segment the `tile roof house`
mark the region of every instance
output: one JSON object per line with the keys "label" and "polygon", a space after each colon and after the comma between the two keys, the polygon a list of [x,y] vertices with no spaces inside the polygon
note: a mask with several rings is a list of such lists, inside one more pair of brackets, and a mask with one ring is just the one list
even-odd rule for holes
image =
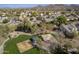
{"label": "tile roof house", "polygon": [[37,20],[37,18],[36,17],[32,17],[28,20],[33,24],[40,24],[41,20]]}
{"label": "tile roof house", "polygon": [[65,35],[70,37],[74,36],[75,32],[77,32],[77,29],[75,25],[74,24],[70,24],[66,25],[62,24],[60,27],[60,31],[62,31]]}
{"label": "tile roof house", "polygon": [[50,22],[54,20],[55,18],[56,17],[46,15],[45,17],[44,15],[44,21],[46,22]]}
{"label": "tile roof house", "polygon": [[[41,35],[44,41],[51,40],[53,37],[51,34],[43,34],[45,35]],[[54,38],[54,39],[55,39],[56,38]]]}
{"label": "tile roof house", "polygon": [[67,17],[67,21],[69,21],[78,20],[78,16],[75,14],[71,14],[73,15],[70,14],[68,15],[64,15]]}
{"label": "tile roof house", "polygon": [[79,30],[79,22],[74,22],[75,27],[76,26],[78,32]]}
{"label": "tile roof house", "polygon": [[6,16],[0,16],[0,22],[4,22],[2,21],[9,18]]}
{"label": "tile roof house", "polygon": [[52,44],[56,44],[56,45],[59,44],[57,40],[50,34],[45,34],[40,36],[43,38],[43,41],[42,41],[37,44],[37,48],[38,46],[39,48],[44,50],[48,52],[49,53],[50,53],[50,49],[51,45],[54,47],[51,48],[53,48],[57,47]]}

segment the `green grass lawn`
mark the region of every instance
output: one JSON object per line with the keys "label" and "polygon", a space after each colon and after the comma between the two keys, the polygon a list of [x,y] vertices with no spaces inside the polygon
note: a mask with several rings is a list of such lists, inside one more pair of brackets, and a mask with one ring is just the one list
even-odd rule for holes
{"label": "green grass lawn", "polygon": [[30,38],[31,38],[31,36],[25,35],[21,35],[16,38],[11,39],[6,42],[4,48],[4,53],[8,53],[12,54],[15,53],[13,54],[17,53],[16,54],[20,53],[18,50],[17,46],[15,45],[18,43],[26,40]]}
{"label": "green grass lawn", "polygon": [[[20,53],[16,45],[18,43],[26,40],[31,38],[32,36],[25,35],[21,35],[16,38],[11,39],[6,42],[4,48],[4,54],[20,54]],[[46,53],[46,52],[42,50],[38,50],[37,48],[33,48],[28,51],[24,52],[24,54],[37,54],[44,53],[42,54]]]}
{"label": "green grass lawn", "polygon": [[40,49],[40,50],[36,48],[33,48],[28,51],[24,52],[24,54],[47,54],[47,52],[43,50]]}

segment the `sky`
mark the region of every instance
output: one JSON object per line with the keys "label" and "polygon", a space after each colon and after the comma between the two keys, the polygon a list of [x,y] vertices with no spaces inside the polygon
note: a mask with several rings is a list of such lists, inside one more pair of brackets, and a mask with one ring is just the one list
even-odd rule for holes
{"label": "sky", "polygon": [[0,4],[0,8],[28,8],[35,7],[39,5],[44,6],[46,6],[46,4]]}

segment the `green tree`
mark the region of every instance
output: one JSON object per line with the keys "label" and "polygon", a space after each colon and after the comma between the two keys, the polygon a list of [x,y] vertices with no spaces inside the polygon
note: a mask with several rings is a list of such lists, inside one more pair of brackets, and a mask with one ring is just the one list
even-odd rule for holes
{"label": "green tree", "polygon": [[15,30],[19,31],[23,31],[23,23],[21,23],[17,25],[17,29]]}
{"label": "green tree", "polygon": [[4,19],[3,22],[4,23],[8,23],[10,21],[8,19]]}
{"label": "green tree", "polygon": [[26,29],[29,33],[31,31],[32,25],[30,22],[30,21],[27,20],[25,23],[24,28],[25,31]]}
{"label": "green tree", "polygon": [[8,35],[9,31],[7,26],[5,25],[0,25],[0,36],[6,38]]}
{"label": "green tree", "polygon": [[37,12],[32,12],[32,16],[37,16]]}
{"label": "green tree", "polygon": [[8,24],[8,28],[10,32],[15,31],[17,28],[18,27],[14,24]]}
{"label": "green tree", "polygon": [[31,32],[34,33],[35,33],[38,28],[37,24],[33,25],[31,28]]}
{"label": "green tree", "polygon": [[57,19],[57,24],[59,25],[68,23],[67,22],[67,20],[65,16],[58,16]]}

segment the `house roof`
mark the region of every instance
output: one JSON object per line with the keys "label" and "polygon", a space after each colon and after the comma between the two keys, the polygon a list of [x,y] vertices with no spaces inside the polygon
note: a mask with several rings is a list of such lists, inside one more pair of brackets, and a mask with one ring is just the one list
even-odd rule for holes
{"label": "house roof", "polygon": [[55,42],[57,40],[50,34],[44,34],[46,35],[42,35],[43,40],[46,41],[50,41],[48,40]]}
{"label": "house roof", "polygon": [[52,36],[49,34],[44,34],[46,35],[42,35],[43,40],[50,40]]}

